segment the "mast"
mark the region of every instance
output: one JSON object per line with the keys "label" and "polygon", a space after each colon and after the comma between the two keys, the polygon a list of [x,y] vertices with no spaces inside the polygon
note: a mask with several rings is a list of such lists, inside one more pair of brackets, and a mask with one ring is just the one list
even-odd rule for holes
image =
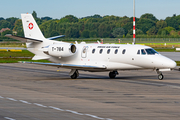
{"label": "mast", "polygon": [[136,35],[135,28],[135,0],[133,0],[133,44],[135,44]]}

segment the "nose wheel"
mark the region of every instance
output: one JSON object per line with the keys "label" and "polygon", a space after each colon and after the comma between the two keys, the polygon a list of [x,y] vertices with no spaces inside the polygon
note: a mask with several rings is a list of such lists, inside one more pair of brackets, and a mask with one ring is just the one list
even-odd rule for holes
{"label": "nose wheel", "polygon": [[161,80],[163,80],[164,77],[162,73],[158,75],[158,79]]}
{"label": "nose wheel", "polygon": [[158,75],[158,79],[161,80],[163,80],[164,76],[160,70],[159,72],[158,68],[156,71]]}

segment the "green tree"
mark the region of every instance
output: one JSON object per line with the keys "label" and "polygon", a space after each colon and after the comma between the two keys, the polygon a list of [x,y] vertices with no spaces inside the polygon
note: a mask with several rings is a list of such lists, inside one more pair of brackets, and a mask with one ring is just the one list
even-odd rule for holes
{"label": "green tree", "polygon": [[103,37],[103,34],[106,30],[106,24],[104,22],[100,24],[98,28],[98,31],[99,37]]}
{"label": "green tree", "polygon": [[65,33],[66,37],[73,38],[79,38],[79,33],[78,29],[73,28],[69,28],[67,29],[66,29]]}
{"label": "green tree", "polygon": [[11,28],[11,23],[5,20],[1,20],[0,23],[0,30],[3,28]]}
{"label": "green tree", "polygon": [[89,38],[89,31],[88,30],[84,30],[81,34],[81,37],[84,38]]}
{"label": "green tree", "polygon": [[61,18],[59,22],[64,23],[62,22],[67,22],[71,23],[74,22],[78,22],[78,18],[72,15],[68,15],[66,16],[62,18]]}
{"label": "green tree", "polygon": [[169,35],[171,31],[175,31],[176,29],[172,27],[169,26],[169,27],[164,28],[164,31],[165,29],[168,33]]}
{"label": "green tree", "polygon": [[37,18],[37,13],[34,11],[33,10],[32,16],[35,18]]}
{"label": "green tree", "polygon": [[2,31],[1,36],[5,36],[7,34],[12,34],[12,31],[11,30],[7,30],[3,32]]}
{"label": "green tree", "polygon": [[102,37],[104,38],[108,38],[109,37],[109,33],[105,31],[104,33],[103,31]]}
{"label": "green tree", "polygon": [[176,30],[180,30],[179,26],[180,24],[180,15],[177,16],[173,15],[173,17],[168,17],[164,20],[167,22],[167,26],[169,26],[175,28]]}
{"label": "green tree", "polygon": [[116,37],[124,37],[122,36],[126,33],[125,32],[124,28],[115,28],[112,33],[113,36]]}
{"label": "green tree", "polygon": [[98,32],[94,30],[92,32],[91,30],[89,34],[90,38],[97,38],[98,36]]}
{"label": "green tree", "polygon": [[3,20],[5,19],[2,17],[0,17],[0,21]]}
{"label": "green tree", "polygon": [[155,26],[153,27],[150,29],[149,28],[148,35],[156,35],[158,32],[158,30]]}
{"label": "green tree", "polygon": [[13,17],[5,19],[9,22],[10,22],[11,26],[10,30],[11,29],[13,29],[15,24],[16,20],[18,20],[18,18]]}
{"label": "green tree", "polygon": [[149,19],[153,21],[157,21],[158,20],[153,14],[147,13],[145,14],[144,14],[139,18],[141,19],[145,18],[143,19]]}
{"label": "green tree", "polygon": [[52,20],[52,18],[47,16],[45,17],[41,17],[41,20],[46,20],[44,21]]}
{"label": "green tree", "polygon": [[162,29],[166,27],[167,27],[167,22],[163,20],[159,20],[161,21],[157,21],[156,26],[157,29]]}
{"label": "green tree", "polygon": [[54,30],[50,32],[50,37],[57,36],[60,34]]}
{"label": "green tree", "polygon": [[17,37],[18,36],[24,37],[24,33],[22,25],[22,21],[23,20],[19,19],[17,20],[16,20],[13,30],[14,31],[18,32],[17,33]]}
{"label": "green tree", "polygon": [[147,31],[151,28],[157,24],[153,21],[149,19],[141,18],[137,23],[137,29],[141,29],[144,33],[145,35]]}
{"label": "green tree", "polygon": [[159,29],[157,34],[163,36],[164,36],[168,35],[168,31],[164,29]]}
{"label": "green tree", "polygon": [[170,35],[175,36],[179,34],[175,31],[173,29],[170,33]]}

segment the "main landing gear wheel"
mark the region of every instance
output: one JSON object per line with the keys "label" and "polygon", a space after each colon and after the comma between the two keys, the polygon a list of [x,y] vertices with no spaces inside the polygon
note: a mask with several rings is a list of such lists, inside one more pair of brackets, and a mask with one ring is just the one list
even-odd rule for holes
{"label": "main landing gear wheel", "polygon": [[164,77],[163,74],[159,74],[158,77],[159,80],[163,80]]}
{"label": "main landing gear wheel", "polygon": [[76,71],[74,74],[70,76],[71,78],[72,79],[76,79],[78,77]]}
{"label": "main landing gear wheel", "polygon": [[112,71],[114,72],[110,72],[109,75],[110,78],[115,78],[118,73],[117,71]]}
{"label": "main landing gear wheel", "polygon": [[71,79],[76,79],[79,75],[79,74],[78,70],[71,70],[70,75]]}

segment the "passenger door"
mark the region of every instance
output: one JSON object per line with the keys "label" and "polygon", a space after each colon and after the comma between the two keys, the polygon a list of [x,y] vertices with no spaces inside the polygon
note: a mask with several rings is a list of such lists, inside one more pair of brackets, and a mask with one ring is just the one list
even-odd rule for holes
{"label": "passenger door", "polygon": [[87,56],[88,46],[84,46],[82,50],[81,56],[83,57],[81,58],[86,58]]}

